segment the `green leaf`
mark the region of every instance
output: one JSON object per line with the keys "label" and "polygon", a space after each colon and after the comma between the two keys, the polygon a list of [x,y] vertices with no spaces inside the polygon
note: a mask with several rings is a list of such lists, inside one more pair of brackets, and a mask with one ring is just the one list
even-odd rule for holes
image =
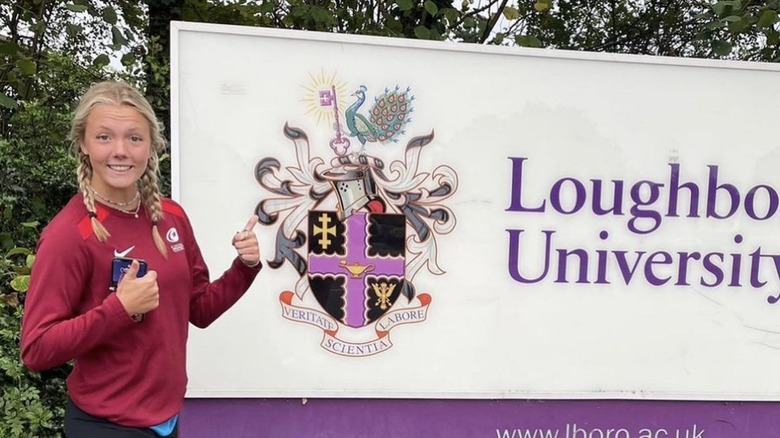
{"label": "green leaf", "polygon": [[734,4],[730,1],[720,1],[710,6],[717,16],[721,16],[725,14],[727,8],[733,5]]}
{"label": "green leaf", "polygon": [[312,7],[310,14],[313,19],[317,22],[322,24],[327,25],[333,20],[333,16],[327,9],[319,7]]}
{"label": "green leaf", "polygon": [[767,40],[767,45],[772,46],[779,44],[780,44],[780,33],[779,33],[772,28],[770,28],[765,31],[765,33]]}
{"label": "green leaf", "polygon": [[83,27],[80,25],[69,23],[66,26],[66,33],[69,37],[74,38],[80,34],[83,30]]}
{"label": "green leaf", "polygon": [[117,22],[117,17],[118,19],[116,12],[113,8],[109,7],[107,7],[103,10],[102,14],[104,21],[114,26]]}
{"label": "green leaf", "polygon": [[273,12],[275,8],[275,4],[274,3],[269,1],[265,1],[259,6],[258,11],[262,14],[267,14]]}
{"label": "green leaf", "polygon": [[724,27],[727,25],[723,21],[719,20],[711,22],[710,22],[705,25],[704,26],[705,29],[719,29]]}
{"label": "green leaf", "polygon": [[391,31],[399,33],[403,31],[403,27],[402,23],[398,20],[391,17],[390,17],[386,20],[385,24],[386,28]]}
{"label": "green leaf", "polygon": [[16,255],[24,255],[26,256],[32,254],[32,253],[33,252],[26,248],[21,247],[17,247],[12,249],[6,254],[6,258],[9,258]]}
{"label": "green leaf", "polygon": [[20,224],[24,227],[29,228],[36,228],[39,224],[39,222],[37,221],[31,221],[29,222],[23,222]]}
{"label": "green leaf", "polygon": [[34,254],[31,254],[27,256],[26,261],[26,266],[31,269],[35,261],[36,257]]}
{"label": "green leaf", "polygon": [[18,103],[16,101],[5,94],[4,93],[0,93],[0,106],[11,109],[15,109],[18,107]]}
{"label": "green leaf", "polygon": [[726,22],[737,22],[741,20],[741,17],[739,16],[733,15],[723,18],[722,20]]}
{"label": "green leaf", "polygon": [[112,26],[112,36],[113,44],[116,46],[121,46],[127,43],[126,39],[119,28],[116,26]]}
{"label": "green leaf", "polygon": [[542,47],[542,43],[537,37],[529,35],[519,35],[515,37],[515,41],[519,46],[526,47]]}
{"label": "green leaf", "polygon": [[430,16],[434,17],[436,16],[438,12],[438,8],[434,2],[430,0],[426,0],[424,3],[424,7],[426,11]]}
{"label": "green leaf", "polygon": [[449,23],[455,23],[458,19],[460,15],[460,14],[456,9],[450,8],[445,8],[440,10],[441,12]]}
{"label": "green leaf", "polygon": [[732,49],[732,45],[728,42],[723,40],[712,40],[712,49],[714,53],[720,56],[725,56],[731,53]]}
{"label": "green leaf", "polygon": [[504,18],[508,20],[516,20],[520,18],[520,13],[518,9],[516,8],[508,6],[504,8],[503,13]]}
{"label": "green leaf", "polygon": [[760,28],[770,27],[779,21],[778,13],[775,10],[767,9],[761,13],[756,25]]}
{"label": "green leaf", "polygon": [[80,12],[84,12],[88,10],[88,7],[83,5],[69,4],[65,6],[67,7],[67,9],[73,12],[79,13]]}
{"label": "green leaf", "polygon": [[130,65],[134,63],[136,59],[135,55],[131,53],[127,53],[122,56],[121,61],[122,65],[126,65],[124,66]]}
{"label": "green leaf", "polygon": [[18,52],[19,48],[17,44],[12,41],[5,41],[0,44],[0,55],[14,55]]}
{"label": "green leaf", "polygon": [[414,33],[416,38],[421,39],[429,39],[430,37],[430,33],[429,29],[424,26],[418,26],[414,28]]}
{"label": "green leaf", "polygon": [[398,5],[400,11],[406,11],[411,10],[413,5],[412,0],[396,0],[396,4]]}
{"label": "green leaf", "polygon": [[36,68],[35,63],[31,59],[23,58],[16,61],[16,65],[19,70],[26,75],[31,75],[35,74]]}
{"label": "green leaf", "polygon": [[93,65],[99,67],[103,67],[109,64],[110,62],[108,55],[104,54],[99,54],[93,61]]}
{"label": "green leaf", "polygon": [[30,275],[21,275],[14,278],[10,283],[11,287],[15,290],[19,292],[25,292],[28,290],[30,281]]}
{"label": "green leaf", "polygon": [[550,9],[551,5],[549,0],[545,1],[546,0],[540,0],[536,2],[535,1],[534,8],[537,12],[543,12],[549,9]]}
{"label": "green leaf", "polygon": [[746,19],[739,19],[741,20],[733,21],[728,23],[728,29],[730,33],[734,34],[738,34],[747,31],[750,26]]}

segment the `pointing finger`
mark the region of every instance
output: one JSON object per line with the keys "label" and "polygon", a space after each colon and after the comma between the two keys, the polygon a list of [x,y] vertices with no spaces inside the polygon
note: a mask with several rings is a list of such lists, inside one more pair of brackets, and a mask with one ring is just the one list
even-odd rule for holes
{"label": "pointing finger", "polygon": [[259,219],[257,215],[252,215],[249,220],[247,224],[244,228],[245,231],[251,231],[255,226],[258,222]]}

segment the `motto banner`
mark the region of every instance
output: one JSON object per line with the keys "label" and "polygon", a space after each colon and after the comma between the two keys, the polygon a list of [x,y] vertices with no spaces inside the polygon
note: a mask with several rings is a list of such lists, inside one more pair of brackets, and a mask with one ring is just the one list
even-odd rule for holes
{"label": "motto banner", "polygon": [[233,255],[229,237],[243,226],[249,213],[256,213],[264,268],[247,295],[208,331],[192,331],[188,361],[190,397],[568,398],[718,400],[780,400],[780,171],[780,138],[777,131],[780,67],[772,65],[496,47],[188,23],[172,23],[172,195],[186,207],[213,277],[228,267]]}

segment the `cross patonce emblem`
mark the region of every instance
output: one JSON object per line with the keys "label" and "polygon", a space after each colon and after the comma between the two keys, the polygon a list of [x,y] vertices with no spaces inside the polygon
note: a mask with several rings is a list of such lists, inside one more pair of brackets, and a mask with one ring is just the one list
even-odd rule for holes
{"label": "cross patonce emblem", "polygon": [[319,225],[314,225],[314,235],[320,237],[318,241],[322,248],[327,250],[332,242],[328,236],[336,236],[336,226],[329,226],[331,219],[327,214],[324,213],[319,216],[318,221]]}

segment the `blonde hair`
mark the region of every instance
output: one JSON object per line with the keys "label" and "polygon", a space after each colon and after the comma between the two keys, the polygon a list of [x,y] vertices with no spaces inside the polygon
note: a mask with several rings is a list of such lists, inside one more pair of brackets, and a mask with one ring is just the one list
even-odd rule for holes
{"label": "blonde hair", "polygon": [[165,150],[166,143],[161,131],[159,123],[149,102],[137,89],[122,81],[105,81],[93,85],[82,97],[76,109],[71,124],[70,138],[73,152],[78,159],[77,178],[79,189],[83,196],[83,201],[89,213],[93,232],[99,241],[105,242],[111,235],[97,218],[94,193],[89,189],[93,171],[88,155],[81,150],[85,137],[87,119],[94,107],[99,104],[127,106],[134,108],[147,120],[151,133],[151,154],[145,171],[137,183],[142,202],[150,214],[152,224],[152,236],[156,247],[163,256],[167,257],[167,249],[158,229],[157,223],[163,217],[162,204],[162,194],[158,184],[158,176],[159,154]]}

